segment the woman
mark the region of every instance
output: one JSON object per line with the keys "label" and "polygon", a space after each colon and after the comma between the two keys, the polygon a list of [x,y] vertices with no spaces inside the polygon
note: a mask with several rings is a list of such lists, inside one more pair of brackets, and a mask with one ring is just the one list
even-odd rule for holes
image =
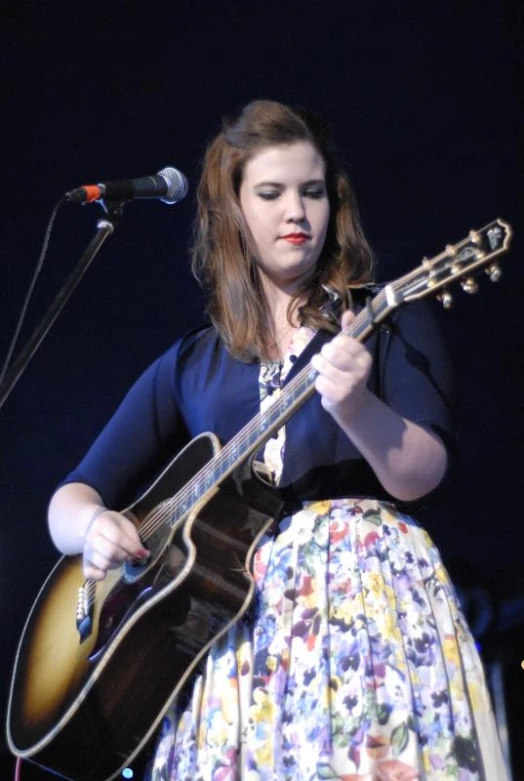
{"label": "woman", "polygon": [[370,294],[373,264],[347,177],[335,162],[327,128],[317,118],[274,102],[256,101],[227,123],[207,151],[199,190],[193,269],[210,294],[208,312],[214,325],[186,334],[142,376],[79,466],[52,497],[49,515],[51,535],[63,553],[83,553],[85,576],[101,580],[111,567],[149,556],[133,523],[113,508],[123,507],[180,447],[202,431],[211,431],[228,442],[258,411],[268,409],[285,385],[309,360],[316,371],[315,393],[266,444],[259,456],[288,508],[258,546],[251,567],[257,584],[252,609],[209,652],[203,674],[196,676],[189,698],[175,703],[167,714],[152,768],[152,779],[411,779],[420,778],[503,779],[505,775],[480,663],[439,556],[423,529],[398,509],[419,501],[438,488],[446,472],[453,439],[449,366],[427,307],[415,304],[401,311],[363,346],[338,328],[347,329]]}

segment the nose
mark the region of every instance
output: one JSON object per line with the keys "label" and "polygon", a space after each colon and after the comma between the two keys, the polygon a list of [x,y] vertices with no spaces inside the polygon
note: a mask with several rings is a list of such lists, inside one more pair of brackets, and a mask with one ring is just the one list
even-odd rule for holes
{"label": "nose", "polygon": [[285,203],[285,219],[289,222],[303,222],[306,217],[304,202],[301,193],[290,191],[287,195]]}

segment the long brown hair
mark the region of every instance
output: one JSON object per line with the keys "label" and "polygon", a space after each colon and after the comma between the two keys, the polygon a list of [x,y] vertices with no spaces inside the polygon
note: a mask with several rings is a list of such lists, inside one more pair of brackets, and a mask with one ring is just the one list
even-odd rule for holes
{"label": "long brown hair", "polygon": [[372,252],[363,233],[355,197],[347,176],[337,163],[328,126],[323,120],[309,112],[271,101],[257,100],[249,104],[233,119],[224,121],[222,130],[207,148],[197,194],[198,208],[196,217],[192,262],[193,273],[209,295],[207,312],[231,353],[242,359],[267,358],[267,344],[271,341],[267,308],[256,266],[248,249],[249,244],[239,199],[239,192],[245,164],[260,148],[277,145],[287,145],[300,141],[309,141],[322,156],[326,165],[326,183],[330,206],[330,216],[325,243],[317,264],[316,272],[294,296],[288,310],[288,318],[295,300],[302,296],[306,301],[298,310],[300,322],[309,326],[336,331],[336,323],[328,321],[320,310],[326,299],[326,287],[336,292],[346,307],[350,305],[350,287],[371,281],[374,266]]}

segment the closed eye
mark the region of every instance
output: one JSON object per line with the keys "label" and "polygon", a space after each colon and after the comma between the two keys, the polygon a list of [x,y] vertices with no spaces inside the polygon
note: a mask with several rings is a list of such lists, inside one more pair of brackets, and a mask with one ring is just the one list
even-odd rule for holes
{"label": "closed eye", "polygon": [[280,193],[279,191],[260,191],[256,194],[262,199],[268,201],[275,200],[279,197]]}
{"label": "closed eye", "polygon": [[304,196],[309,198],[316,199],[316,200],[325,197],[326,193],[325,188],[309,188],[304,191]]}

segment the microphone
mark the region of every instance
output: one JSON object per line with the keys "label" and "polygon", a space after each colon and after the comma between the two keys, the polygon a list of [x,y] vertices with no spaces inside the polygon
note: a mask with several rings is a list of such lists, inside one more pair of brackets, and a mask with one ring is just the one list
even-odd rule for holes
{"label": "microphone", "polygon": [[65,194],[65,199],[70,202],[84,204],[103,199],[112,200],[123,200],[157,198],[167,204],[172,205],[183,199],[188,191],[188,182],[184,174],[172,167],[165,167],[157,175],[140,178],[112,181],[102,184],[81,186]]}

